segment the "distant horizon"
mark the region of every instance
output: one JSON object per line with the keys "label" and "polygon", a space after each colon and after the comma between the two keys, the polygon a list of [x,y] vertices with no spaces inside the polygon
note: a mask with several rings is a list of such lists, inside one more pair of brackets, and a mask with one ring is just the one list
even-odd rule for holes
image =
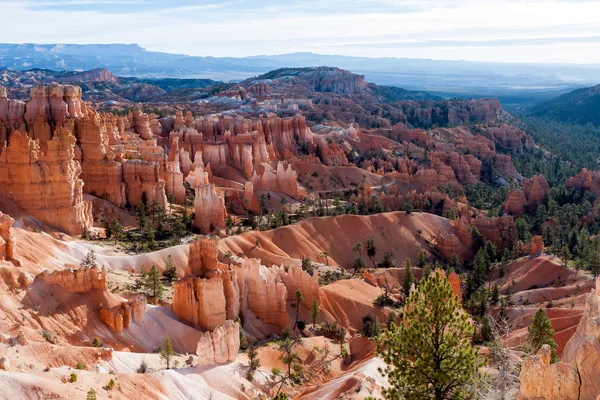
{"label": "distant horizon", "polygon": [[385,57],[455,61],[540,64],[600,64],[600,27],[598,2],[590,0],[490,0],[485,2],[474,0],[322,0],[318,2],[297,0],[283,3],[278,0],[72,0],[0,0],[3,16],[3,41],[14,43],[36,43],[40,38],[49,43],[136,43],[151,51],[208,57],[246,57],[258,54],[286,54],[300,52],[376,58]]}
{"label": "distant horizon", "polygon": [[12,42],[0,42],[0,45],[12,45],[17,46],[22,45],[45,46],[136,46],[147,52],[192,57],[209,58],[224,59],[228,58],[239,59],[288,56],[297,55],[310,55],[324,57],[340,57],[360,59],[389,60],[407,60],[432,61],[483,64],[508,65],[536,65],[540,66],[545,65],[550,66],[554,65],[573,66],[600,66],[600,61],[592,62],[575,63],[571,62],[540,62],[518,61],[511,62],[497,61],[484,61],[461,59],[445,59],[429,58],[407,57],[383,56],[370,56],[350,55],[326,53],[321,53],[306,51],[294,51],[285,53],[259,54],[240,56],[229,56],[197,55],[164,51],[152,50],[138,43],[120,43],[116,42],[112,43],[56,43],[50,42],[46,43],[38,42],[22,42],[18,43]]}

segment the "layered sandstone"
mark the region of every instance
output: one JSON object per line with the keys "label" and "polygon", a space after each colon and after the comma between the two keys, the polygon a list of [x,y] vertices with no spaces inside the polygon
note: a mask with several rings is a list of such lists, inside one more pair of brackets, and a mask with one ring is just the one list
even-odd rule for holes
{"label": "layered sandstone", "polygon": [[600,295],[600,281],[597,280],[596,289],[587,295],[584,312],[576,331],[565,347],[561,361],[550,365],[551,351],[549,345],[544,345],[537,354],[526,358],[521,367],[519,400],[596,400],[600,393],[600,379],[598,379],[598,366],[600,362]]}
{"label": "layered sandstone", "polygon": [[174,313],[194,327],[204,330],[211,331],[224,324],[226,320],[232,320],[236,318],[239,312],[239,291],[235,273],[226,269],[223,265],[219,266],[217,259],[217,240],[208,238],[201,238],[190,244],[190,251],[189,264],[186,270],[186,276],[175,283],[172,307]]}
{"label": "layered sandstone", "polygon": [[592,192],[595,196],[600,194],[600,172],[595,171],[591,171],[584,168],[575,176],[571,178],[566,181],[566,188],[575,188]]}
{"label": "layered sandstone", "polygon": [[92,227],[91,203],[83,201],[83,182],[79,177],[81,173],[80,163],[74,160],[75,150],[75,139],[67,129],[59,128],[54,132],[54,136],[47,144],[47,149],[45,153],[40,150],[39,142],[17,131],[13,133],[9,147],[5,144],[0,154],[0,170],[7,172],[0,175],[0,195],[11,200],[34,217],[47,224],[70,234],[79,234]]}
{"label": "layered sandstone", "polygon": [[235,321],[227,320],[224,324],[217,327],[213,331],[203,332],[197,345],[198,365],[202,366],[207,365],[221,364],[235,361],[240,349],[240,337],[239,332],[241,328],[239,324]]}
{"label": "layered sandstone", "polygon": [[505,200],[502,205],[503,210],[516,217],[520,217],[526,211],[534,213],[538,206],[544,203],[549,193],[549,186],[544,176],[538,174],[529,179],[525,180],[523,190],[511,190],[509,191]]}
{"label": "layered sandstone", "polygon": [[103,290],[107,288],[106,281],[106,272],[104,268],[99,269],[95,266],[89,268],[81,267],[75,270],[68,269],[52,272],[46,271],[42,272],[38,277],[48,284],[58,285],[66,291],[74,293],[87,293],[93,290]]}
{"label": "layered sandstone", "polygon": [[224,199],[217,193],[215,184],[211,183],[195,187],[195,197],[194,204],[195,210],[194,227],[200,230],[201,233],[209,233],[216,229],[224,229],[227,215]]}
{"label": "layered sandstone", "polygon": [[12,260],[15,258],[16,244],[16,240],[12,232],[12,225],[15,220],[8,215],[0,212],[0,260]]}
{"label": "layered sandstone", "polygon": [[238,274],[238,284],[240,296],[240,310],[243,315],[252,314],[266,324],[282,329],[289,326],[290,320],[286,307],[288,296],[288,291],[285,285],[281,280],[279,273],[274,269],[270,269],[260,264],[259,260],[255,259],[245,259],[241,270]]}
{"label": "layered sandstone", "polygon": [[282,162],[278,162],[276,170],[274,170],[267,164],[261,164],[252,177],[252,183],[255,190],[269,191],[279,193],[283,193],[293,198],[297,198],[299,195],[299,191],[297,179],[297,174],[290,165],[285,166]]}
{"label": "layered sandstone", "polygon": [[283,267],[279,267],[278,272],[281,280],[285,285],[288,295],[287,300],[291,303],[296,302],[296,293],[298,290],[302,292],[304,300],[304,304],[310,307],[314,301],[320,303],[318,275],[316,272],[312,275],[302,269],[300,265],[292,265],[287,270]]}
{"label": "layered sandstone", "polygon": [[145,295],[136,295],[127,301],[122,303],[118,306],[110,309],[101,308],[99,311],[99,315],[102,321],[116,333],[122,333],[124,329],[128,329],[132,322],[138,323],[142,322],[144,315],[147,301]]}

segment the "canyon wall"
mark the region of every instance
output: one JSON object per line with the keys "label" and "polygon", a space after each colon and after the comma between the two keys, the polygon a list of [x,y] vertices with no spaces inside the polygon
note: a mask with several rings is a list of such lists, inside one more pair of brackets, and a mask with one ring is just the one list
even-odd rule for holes
{"label": "canyon wall", "polygon": [[16,130],[12,135],[9,146],[4,145],[0,154],[0,170],[7,172],[0,175],[0,195],[11,200],[34,217],[46,224],[70,234],[80,234],[93,226],[91,203],[83,201],[83,181],[79,178],[81,171],[80,163],[74,160],[76,140],[67,129],[58,128],[54,133],[54,137],[47,144],[45,153],[41,151],[38,140],[34,140]]}

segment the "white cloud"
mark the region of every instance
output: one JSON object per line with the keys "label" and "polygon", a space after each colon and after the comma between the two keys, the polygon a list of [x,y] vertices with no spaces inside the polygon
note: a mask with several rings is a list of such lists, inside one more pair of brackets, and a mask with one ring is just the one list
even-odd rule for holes
{"label": "white cloud", "polygon": [[130,7],[117,9],[114,0],[18,1],[0,0],[3,17],[0,40],[4,42],[65,43],[137,43],[151,50],[197,55],[234,56],[309,51],[333,54],[479,60],[479,61],[600,63],[599,42],[593,39],[600,37],[600,1],[531,1],[411,0],[405,1],[383,0],[350,1],[344,0],[304,1],[293,0],[288,2],[247,0],[187,2],[144,1],[128,0],[117,2]]}

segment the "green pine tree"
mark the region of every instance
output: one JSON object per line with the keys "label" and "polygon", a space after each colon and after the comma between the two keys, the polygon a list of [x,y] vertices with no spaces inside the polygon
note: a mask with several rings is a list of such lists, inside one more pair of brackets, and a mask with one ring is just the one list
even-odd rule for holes
{"label": "green pine tree", "polygon": [[149,272],[145,275],[144,284],[144,288],[151,293],[152,297],[159,298],[163,295],[164,289],[161,279],[161,273],[154,264]]}
{"label": "green pine tree", "polygon": [[387,365],[383,372],[388,378],[390,387],[382,390],[386,399],[423,400],[427,399],[444,400],[465,398],[467,389],[473,380],[473,372],[477,366],[477,355],[470,343],[474,330],[472,325],[454,293],[448,280],[438,272],[420,283],[418,288],[409,298],[405,307],[404,322],[399,328],[394,327],[382,335],[380,353]]}
{"label": "green pine tree", "polygon": [[537,353],[542,346],[546,344],[550,346],[552,353],[552,357],[551,361],[554,362],[558,361],[558,357],[556,355],[556,351],[557,345],[553,337],[555,332],[547,315],[544,309],[540,308],[536,312],[532,319],[530,326],[528,328],[528,334],[525,346],[527,351],[533,354]]}
{"label": "green pine tree", "polygon": [[159,355],[160,355],[160,359],[164,361],[166,363],[167,369],[170,369],[170,364],[171,360],[175,354],[171,342],[169,335],[164,340],[162,346],[161,344]]}
{"label": "green pine tree", "polygon": [[172,260],[172,256],[168,255],[165,261],[165,268],[163,273],[163,277],[164,277],[166,282],[170,284],[176,280],[177,280],[177,269]]}
{"label": "green pine tree", "polygon": [[315,331],[316,325],[317,320],[320,314],[320,309],[317,300],[313,300],[311,308],[311,314],[313,325],[313,331]]}

